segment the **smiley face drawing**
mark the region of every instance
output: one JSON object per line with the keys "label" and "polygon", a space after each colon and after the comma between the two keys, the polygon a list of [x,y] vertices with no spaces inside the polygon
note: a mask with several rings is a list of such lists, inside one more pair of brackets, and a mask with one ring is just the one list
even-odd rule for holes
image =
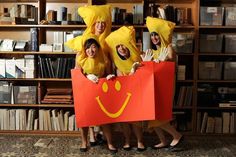
{"label": "smiley face drawing", "polygon": [[[119,110],[117,112],[113,113],[109,112],[106,108],[101,101],[99,96],[98,96],[95,98],[101,109],[108,117],[112,118],[116,118],[120,116],[123,112],[127,105],[130,99],[132,94],[129,92],[125,93],[127,94],[126,98],[123,103]],[[109,87],[107,83],[108,82],[103,82],[102,87],[102,91],[105,93],[107,93],[109,89]],[[114,87],[117,92],[120,92],[121,88],[121,84],[118,80],[115,82],[115,86]]]}

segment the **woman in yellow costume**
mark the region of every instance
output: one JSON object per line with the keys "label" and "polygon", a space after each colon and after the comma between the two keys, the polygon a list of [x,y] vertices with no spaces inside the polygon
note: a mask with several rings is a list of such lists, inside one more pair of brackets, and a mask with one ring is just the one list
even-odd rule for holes
{"label": "woman in yellow costume", "polygon": [[[140,62],[141,61],[140,52],[136,47],[135,32],[134,28],[132,26],[128,27],[123,26],[119,29],[113,32],[105,39],[109,49],[110,55],[116,67],[117,71],[117,76],[122,76],[129,75],[133,73],[137,67],[139,61]],[[123,147],[124,150],[131,150],[130,141],[130,137],[131,131],[130,124],[132,125],[135,135],[137,139],[137,149],[138,151],[142,151],[146,150],[143,144],[143,138],[142,129],[138,124],[138,122],[134,123],[122,123],[123,131],[125,138],[125,143]]]}
{"label": "woman in yellow costume", "polygon": [[[76,49],[79,53],[76,58],[76,67],[74,68],[78,68],[81,69],[88,79],[95,83],[97,83],[98,82],[100,77],[104,77],[107,73],[107,71],[106,67],[107,67],[106,63],[104,59],[104,55],[101,48],[96,35],[92,34],[85,34],[87,35],[80,36],[76,38],[77,47],[70,47],[74,45],[68,45],[68,42],[67,44],[71,49]],[[104,132],[105,136],[107,140],[108,149],[113,153],[117,152],[117,149],[113,146],[112,141],[110,126],[108,125],[103,125],[102,128]],[[82,152],[86,152],[87,150],[87,145],[88,127],[85,127],[81,129],[82,144],[80,150]]]}
{"label": "woman in yellow costume", "polygon": [[[83,33],[84,35],[89,34],[93,34],[97,36],[99,40],[100,45],[104,54],[105,61],[107,65],[107,69],[111,71],[111,65],[109,57],[104,42],[106,37],[110,34],[111,30],[112,23],[111,12],[111,6],[109,5],[91,5],[89,6],[85,6],[81,7],[78,9],[78,13],[83,19],[87,27]],[[99,143],[103,143],[104,141],[101,135],[97,134],[95,138],[94,128],[90,127],[89,129],[90,143],[91,146],[95,146]],[[68,42],[70,45],[74,45],[72,47],[76,48],[78,46],[77,39],[80,37],[76,37]],[[76,57],[80,57],[78,52]]]}
{"label": "woman in yellow costume", "polygon": [[84,32],[83,34],[89,34],[91,33],[97,35],[99,39],[99,44],[100,42],[102,49],[103,47],[103,51],[107,52],[105,48],[104,41],[105,43],[105,38],[110,34],[112,25],[111,6],[109,5],[92,5],[90,6],[84,6],[79,8],[78,11],[79,14],[83,19],[87,27]]}
{"label": "woman in yellow costume", "polygon": [[[156,62],[167,61],[175,61],[175,53],[171,45],[172,40],[172,36],[175,25],[174,23],[161,19],[149,17],[147,17],[146,22],[147,27],[151,36],[152,48],[153,49],[148,49],[144,55],[142,57],[143,61],[148,61],[152,60]],[[154,149],[158,149],[162,148],[169,147],[169,150],[174,150],[174,149],[183,139],[183,135],[176,131],[174,127],[170,125],[170,121],[169,120],[165,121],[156,120],[154,121],[149,121],[149,123],[148,124],[150,128],[154,128],[154,129],[160,140],[160,143],[153,146]],[[169,133],[173,138],[172,142],[168,146],[163,130]]]}

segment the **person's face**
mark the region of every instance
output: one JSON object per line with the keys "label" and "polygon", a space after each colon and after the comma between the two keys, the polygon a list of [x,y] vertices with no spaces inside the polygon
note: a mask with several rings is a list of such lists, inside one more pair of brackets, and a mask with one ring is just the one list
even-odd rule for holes
{"label": "person's face", "polygon": [[156,33],[151,33],[151,40],[154,45],[160,45],[160,36]]}
{"label": "person's face", "polygon": [[105,31],[106,23],[101,21],[97,21],[95,24],[95,33],[96,35],[100,35]]}
{"label": "person's face", "polygon": [[92,43],[94,44],[91,44],[91,46],[85,50],[87,55],[87,56],[92,58],[95,57],[96,53],[98,52],[98,48],[96,44]]}
{"label": "person's face", "polygon": [[125,46],[121,44],[117,46],[117,50],[120,55],[124,57],[126,57],[130,55],[129,52],[128,48]]}

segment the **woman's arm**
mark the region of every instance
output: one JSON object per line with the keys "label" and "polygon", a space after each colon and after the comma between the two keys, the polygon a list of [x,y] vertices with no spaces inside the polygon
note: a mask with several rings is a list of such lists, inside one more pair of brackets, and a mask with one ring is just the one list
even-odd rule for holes
{"label": "woman's arm", "polygon": [[73,68],[77,69],[81,69],[80,65],[78,64],[77,60],[78,56],[79,58],[80,52],[77,52],[75,60],[75,67]]}
{"label": "woman's arm", "polygon": [[169,44],[167,48],[168,55],[167,56],[166,61],[176,61],[176,54],[172,46],[172,44]]}

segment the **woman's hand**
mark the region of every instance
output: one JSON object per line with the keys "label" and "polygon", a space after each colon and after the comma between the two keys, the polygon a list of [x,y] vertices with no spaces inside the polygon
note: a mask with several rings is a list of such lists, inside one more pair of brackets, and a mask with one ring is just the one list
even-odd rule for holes
{"label": "woman's hand", "polygon": [[86,75],[87,78],[94,83],[98,83],[99,79],[96,75],[92,74],[90,74]]}
{"label": "woman's hand", "polygon": [[142,63],[136,62],[134,63],[133,63],[130,73],[131,74],[135,73],[135,72],[138,68],[139,66],[140,68],[141,64]]}
{"label": "woman's hand", "polygon": [[151,49],[147,49],[146,52],[141,55],[140,55],[142,59],[142,61],[152,61],[154,55]]}
{"label": "woman's hand", "polygon": [[162,61],[166,61],[168,54],[169,54],[168,49],[169,48],[165,48],[165,46],[163,49],[162,47],[159,55],[158,58],[154,60],[154,61],[158,63]]}
{"label": "woman's hand", "polygon": [[109,80],[115,77],[115,75],[114,74],[110,74],[106,76],[106,79]]}

